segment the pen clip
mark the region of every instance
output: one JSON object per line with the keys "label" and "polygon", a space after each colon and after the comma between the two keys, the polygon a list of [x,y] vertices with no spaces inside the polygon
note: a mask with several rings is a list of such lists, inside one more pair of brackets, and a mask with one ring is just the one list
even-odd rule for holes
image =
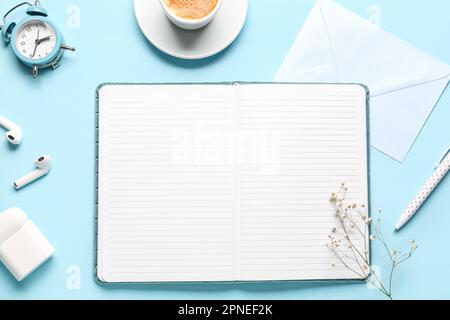
{"label": "pen clip", "polygon": [[449,155],[450,151],[450,146],[439,161],[435,168],[436,169],[437,169],[439,165],[443,162],[445,158]]}

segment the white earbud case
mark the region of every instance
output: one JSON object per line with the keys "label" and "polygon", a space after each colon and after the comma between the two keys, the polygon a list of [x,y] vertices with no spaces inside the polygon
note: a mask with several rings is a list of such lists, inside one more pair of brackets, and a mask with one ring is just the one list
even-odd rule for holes
{"label": "white earbud case", "polygon": [[47,260],[55,253],[55,249],[48,241],[38,228],[27,216],[25,212],[18,208],[11,208],[0,214],[0,260],[19,282],[24,279]]}

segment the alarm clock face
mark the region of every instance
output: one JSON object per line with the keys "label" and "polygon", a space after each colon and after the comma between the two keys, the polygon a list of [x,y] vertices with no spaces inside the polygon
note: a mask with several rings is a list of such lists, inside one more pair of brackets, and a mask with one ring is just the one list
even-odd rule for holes
{"label": "alarm clock face", "polygon": [[41,60],[46,58],[54,51],[57,41],[56,37],[57,37],[56,33],[52,26],[45,22],[37,20],[32,20],[21,26],[16,35],[16,50],[25,58],[33,60]]}

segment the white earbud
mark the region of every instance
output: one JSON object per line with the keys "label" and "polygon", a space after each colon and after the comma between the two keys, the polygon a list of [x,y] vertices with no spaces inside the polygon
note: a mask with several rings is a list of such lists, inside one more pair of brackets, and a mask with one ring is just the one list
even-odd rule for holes
{"label": "white earbud", "polygon": [[51,157],[47,155],[43,155],[37,159],[35,163],[37,168],[36,170],[20,179],[14,182],[14,185],[17,190],[22,188],[47,174],[50,171],[52,163]]}
{"label": "white earbud", "polygon": [[8,132],[6,132],[6,137],[8,141],[12,144],[17,145],[21,143],[22,141],[22,132],[19,126],[14,123],[6,118],[2,116],[0,116],[0,125],[8,130]]}

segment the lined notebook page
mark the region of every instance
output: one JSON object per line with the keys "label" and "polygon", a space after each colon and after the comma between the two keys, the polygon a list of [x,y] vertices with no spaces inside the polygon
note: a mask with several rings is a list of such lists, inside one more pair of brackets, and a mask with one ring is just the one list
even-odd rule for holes
{"label": "lined notebook page", "polygon": [[331,266],[336,260],[325,246],[329,231],[336,223],[329,201],[330,194],[344,181],[350,186],[349,201],[367,202],[367,180],[365,91],[360,86],[328,85],[275,85],[114,85],[102,87],[99,93],[98,278],[106,282],[145,282],[267,280],[348,279],[356,277],[345,269]]}
{"label": "lined notebook page", "polygon": [[99,253],[98,266],[100,278],[108,282],[233,280],[234,276],[234,258],[235,252],[234,233],[233,176],[231,131],[233,127],[233,96],[229,86],[105,86],[100,90],[99,119]]}
{"label": "lined notebook page", "polygon": [[[367,203],[367,189],[366,92],[361,86],[309,85],[276,85],[244,85],[239,88],[239,112],[238,116],[240,137],[239,168],[239,221],[237,225],[240,245],[238,256],[240,280],[335,279],[342,278],[346,279],[355,278],[354,274],[342,267],[325,245],[330,230],[337,225],[329,200],[331,193],[338,191],[340,184],[345,181],[349,188],[347,198],[350,202]],[[362,253],[365,249],[364,241],[354,240]],[[364,231],[365,225],[358,225]]]}

